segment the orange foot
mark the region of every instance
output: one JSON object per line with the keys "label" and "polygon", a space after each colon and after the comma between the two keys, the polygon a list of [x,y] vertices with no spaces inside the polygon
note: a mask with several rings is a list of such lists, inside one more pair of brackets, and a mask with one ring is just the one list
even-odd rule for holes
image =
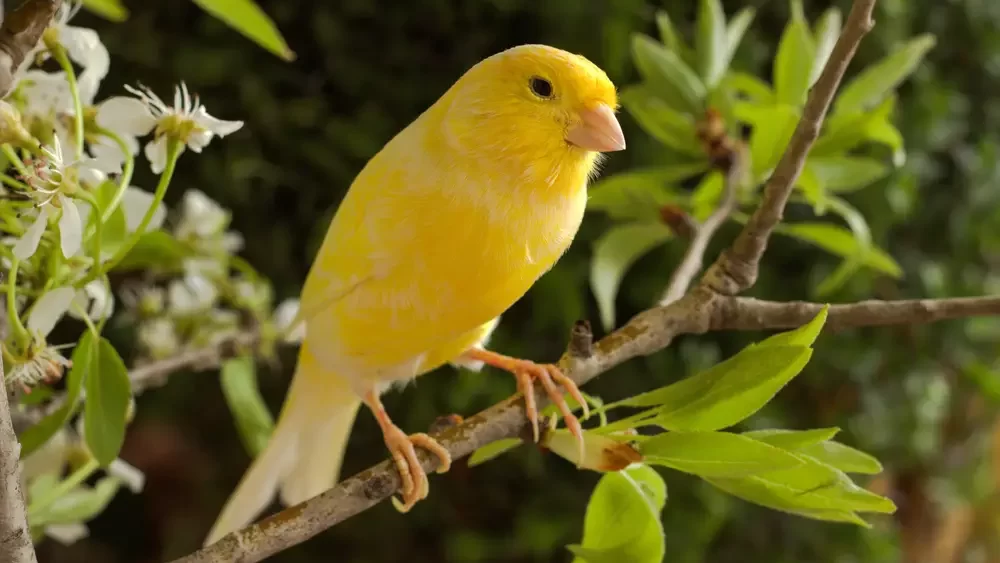
{"label": "orange foot", "polygon": [[393,505],[401,512],[408,512],[418,501],[427,497],[429,490],[428,478],[416,454],[415,446],[420,446],[438,457],[441,462],[436,472],[443,473],[450,469],[451,461],[450,453],[438,442],[425,433],[419,433],[408,436],[392,422],[375,393],[369,393],[364,400],[373,412],[382,430],[385,443],[391,454],[402,481],[402,503],[393,497]]}
{"label": "orange foot", "polygon": [[579,443],[581,459],[583,459],[584,445],[582,428],[578,419],[571,411],[556,384],[561,385],[569,395],[581,405],[585,417],[589,415],[589,407],[575,383],[561,372],[555,364],[538,364],[532,361],[515,358],[482,349],[470,349],[463,355],[468,359],[482,362],[509,372],[515,376],[519,390],[525,397],[526,414],[532,426],[535,441],[539,441],[538,411],[536,405],[533,386],[535,379],[541,383],[547,394],[560,410],[567,428]]}

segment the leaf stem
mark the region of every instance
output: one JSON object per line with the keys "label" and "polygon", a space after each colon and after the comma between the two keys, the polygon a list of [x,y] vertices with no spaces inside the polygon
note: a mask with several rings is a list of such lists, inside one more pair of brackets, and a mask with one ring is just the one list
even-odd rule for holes
{"label": "leaf stem", "polygon": [[98,132],[114,141],[122,152],[125,158],[125,162],[122,175],[120,176],[118,188],[113,197],[102,214],[101,221],[106,223],[117,208],[121,201],[125,192],[129,186],[133,175],[134,167],[134,157],[129,147],[121,137],[113,131],[101,127]]}
{"label": "leaf stem", "polygon": [[12,258],[9,272],[6,296],[7,313],[9,322],[14,331],[14,336],[19,345],[23,345],[31,338],[30,334],[22,323],[17,311],[16,304],[16,295],[15,291],[19,261],[16,257]]}
{"label": "leaf stem", "polygon": [[66,494],[78,486],[93,474],[100,466],[96,458],[90,457],[86,463],[77,469],[68,477],[35,502],[31,502],[28,508],[29,520],[39,512],[47,508]]}
{"label": "leaf stem", "polygon": [[74,139],[75,159],[79,160],[83,158],[84,141],[84,130],[82,104],[79,93],[75,72],[67,56],[65,48],[60,45],[52,45],[49,50],[66,74],[66,78],[73,101],[74,113]]}

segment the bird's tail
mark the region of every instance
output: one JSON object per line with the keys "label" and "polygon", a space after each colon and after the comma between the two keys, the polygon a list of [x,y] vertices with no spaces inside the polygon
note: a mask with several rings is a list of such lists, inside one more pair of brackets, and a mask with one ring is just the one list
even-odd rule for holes
{"label": "bird's tail", "polygon": [[324,492],[337,482],[344,450],[357,412],[361,402],[343,377],[324,371],[303,342],[292,383],[277,423],[265,449],[258,455],[227,502],[205,541],[205,545],[212,544],[227,534],[251,523],[271,502],[277,491],[284,505],[293,505]]}

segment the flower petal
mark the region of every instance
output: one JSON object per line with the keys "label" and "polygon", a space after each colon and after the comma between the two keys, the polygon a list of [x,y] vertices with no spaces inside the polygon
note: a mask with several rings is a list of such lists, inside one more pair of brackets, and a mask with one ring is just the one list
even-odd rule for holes
{"label": "flower petal", "polygon": [[60,193],[59,198],[62,205],[62,213],[59,220],[60,242],[63,254],[66,258],[70,258],[81,248],[82,240],[82,224],[78,209],[72,200]]}
{"label": "flower petal", "polygon": [[143,472],[118,457],[108,466],[108,473],[113,476],[119,478],[134,494],[140,494],[144,487],[145,477]]}
{"label": "flower petal", "polygon": [[[298,299],[291,298],[285,300],[276,307],[273,316],[276,327],[283,332],[288,329],[291,323],[295,321],[298,314],[300,303]],[[305,335],[306,326],[304,322],[299,322],[292,331],[288,333],[285,339],[286,342],[301,342]]]}
{"label": "flower petal", "polygon": [[198,125],[216,135],[223,137],[236,131],[242,128],[245,122],[241,121],[231,121],[221,120],[209,115],[203,106],[199,106],[192,116],[192,118]]}
{"label": "flower petal", "polygon": [[33,333],[40,333],[43,337],[48,335],[61,318],[66,314],[76,294],[76,290],[71,287],[59,287],[45,293],[37,300],[30,313],[27,320],[27,329]]}
{"label": "flower petal", "polygon": [[146,144],[144,152],[150,163],[151,169],[154,174],[161,174],[164,170],[166,166],[167,154],[167,141],[165,136],[160,136],[153,141]]}
{"label": "flower petal", "polygon": [[86,525],[78,522],[67,524],[49,524],[44,527],[44,531],[45,535],[50,537],[63,545],[70,545],[89,536],[89,530]]}
{"label": "flower petal", "polygon": [[14,256],[20,260],[25,260],[31,257],[35,252],[46,229],[50,209],[47,205],[42,207],[35,221],[25,232],[15,245],[13,249]]}
{"label": "flower petal", "polygon": [[138,99],[128,96],[116,96],[106,100],[99,105],[96,117],[97,124],[120,135],[133,136],[144,136],[151,132],[156,124],[156,120],[147,105]]}
{"label": "flower petal", "polygon": [[[129,186],[124,193],[121,205],[125,215],[127,229],[131,232],[135,232],[154,200],[153,194],[133,186]],[[166,217],[165,206],[161,203],[155,211],[146,230],[150,231],[158,229],[163,225]]]}

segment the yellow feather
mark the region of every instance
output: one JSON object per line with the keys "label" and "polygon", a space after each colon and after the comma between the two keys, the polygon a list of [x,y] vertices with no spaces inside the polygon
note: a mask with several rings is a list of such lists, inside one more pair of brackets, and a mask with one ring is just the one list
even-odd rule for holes
{"label": "yellow feather", "polygon": [[[565,142],[566,131],[580,121],[578,110],[598,102],[617,109],[616,89],[600,69],[582,57],[543,45],[527,45],[513,48],[483,60],[459,79],[438,101],[384,146],[361,170],[336,213],[303,288],[299,318],[306,323],[306,336],[292,387],[269,446],[254,463],[217,522],[206,543],[252,521],[280,487],[284,502],[301,502],[333,485],[360,396],[371,390],[380,391],[454,360],[471,347],[482,346],[498,319],[567,250],[580,225],[586,205],[586,186],[597,165],[599,154]],[[539,99],[527,85],[536,76],[553,84],[552,99]]]}

